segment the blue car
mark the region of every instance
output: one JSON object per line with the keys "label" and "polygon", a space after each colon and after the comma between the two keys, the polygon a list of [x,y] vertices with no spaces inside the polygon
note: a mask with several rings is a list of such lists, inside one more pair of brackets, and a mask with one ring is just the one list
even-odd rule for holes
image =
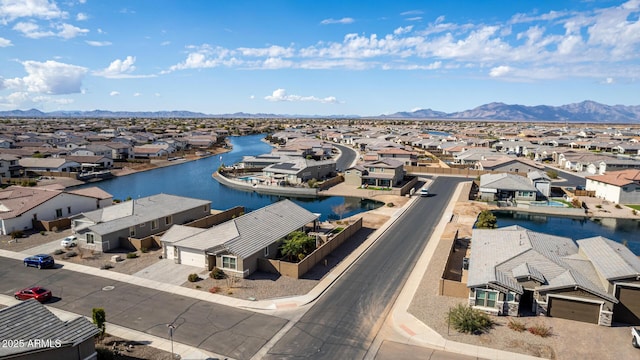
{"label": "blue car", "polygon": [[31,256],[24,259],[24,266],[31,266],[39,268],[39,269],[44,268],[50,268],[54,267],[55,263],[53,257],[49,255],[45,254],[40,254]]}

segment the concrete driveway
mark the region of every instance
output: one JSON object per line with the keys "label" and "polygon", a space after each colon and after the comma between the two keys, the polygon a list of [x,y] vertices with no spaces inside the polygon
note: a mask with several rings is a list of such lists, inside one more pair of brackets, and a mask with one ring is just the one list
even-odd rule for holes
{"label": "concrete driveway", "polygon": [[176,264],[173,260],[167,259],[163,259],[131,275],[143,278],[162,282],[167,284],[180,285],[187,281],[188,275],[194,273],[199,274],[207,272],[203,268],[180,264]]}
{"label": "concrete driveway", "polygon": [[31,248],[23,252],[25,252],[31,254],[50,254],[54,252],[54,251],[58,249],[62,249],[64,248],[60,245],[61,241],[66,237],[61,237],[60,239],[45,243]]}

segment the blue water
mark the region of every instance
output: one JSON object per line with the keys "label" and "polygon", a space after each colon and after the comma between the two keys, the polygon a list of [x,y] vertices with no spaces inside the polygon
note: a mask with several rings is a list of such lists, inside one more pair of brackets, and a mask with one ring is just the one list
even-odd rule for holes
{"label": "blue water", "polygon": [[[285,197],[272,195],[264,195],[253,192],[238,191],[221,185],[212,178],[212,173],[223,164],[230,165],[241,161],[243,156],[264,154],[271,151],[271,146],[261,141],[263,134],[229,138],[233,148],[231,152],[198,160],[115,178],[83,186],[96,186],[113,195],[114,199],[138,198],[163,193],[207,200],[211,200],[213,209],[225,210],[237,206],[244,206],[247,212],[255,210],[280,200]],[[335,219],[340,217],[331,209],[346,203],[351,209],[342,216],[347,217],[380,206],[380,202],[365,200],[358,198],[332,197],[323,197],[314,199],[294,198],[289,198],[306,209],[312,212],[321,214],[320,220]]]}
{"label": "blue water", "polygon": [[640,220],[626,219],[609,219],[607,218],[596,220],[584,217],[571,217],[551,216],[518,212],[504,211],[493,211],[497,218],[497,223],[498,227],[503,227],[513,225],[518,225],[534,231],[566,237],[576,240],[598,236],[602,236],[621,243],[627,243],[628,248],[635,254],[640,256]]}

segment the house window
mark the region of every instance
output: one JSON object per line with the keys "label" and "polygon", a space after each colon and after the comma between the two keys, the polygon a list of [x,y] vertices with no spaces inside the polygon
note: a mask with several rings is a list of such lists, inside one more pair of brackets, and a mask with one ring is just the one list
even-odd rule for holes
{"label": "house window", "polygon": [[225,269],[237,270],[237,258],[234,256],[229,256],[223,255],[222,258],[222,267]]}
{"label": "house window", "polygon": [[57,209],[55,210],[56,212],[56,218],[61,218],[63,216],[62,213],[62,209]]}
{"label": "house window", "polygon": [[71,206],[67,207],[67,213],[68,215],[71,214],[71,207],[69,207]]}
{"label": "house window", "polygon": [[498,293],[494,291],[480,290],[479,288],[476,292],[475,304],[476,306],[489,307],[495,307]]}
{"label": "house window", "polygon": [[163,219],[165,219],[165,225],[170,225],[172,222],[172,216],[167,216]]}
{"label": "house window", "polygon": [[269,255],[269,247],[265,247],[264,250],[264,257],[268,257]]}
{"label": "house window", "polygon": [[514,302],[516,297],[516,294],[512,292],[508,292],[507,297],[507,301],[510,302]]}
{"label": "house window", "polygon": [[208,205],[204,205],[203,207],[203,211],[206,212],[210,211],[208,209]]}
{"label": "house window", "polygon": [[151,221],[151,230],[154,230],[158,228],[158,221],[159,220],[155,219]]}
{"label": "house window", "polygon": [[94,244],[94,235],[92,234],[86,234],[87,245],[88,244]]}
{"label": "house window", "polygon": [[135,236],[135,226],[131,226],[130,228],[129,226],[129,233],[130,235],[128,236],[133,237]]}

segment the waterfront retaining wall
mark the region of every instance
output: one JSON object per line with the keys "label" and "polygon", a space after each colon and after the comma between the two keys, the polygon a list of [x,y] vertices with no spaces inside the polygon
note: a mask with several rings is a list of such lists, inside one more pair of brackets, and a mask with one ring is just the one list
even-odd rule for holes
{"label": "waterfront retaining wall", "polygon": [[301,197],[318,197],[318,189],[312,188],[306,188],[284,187],[268,185],[253,184],[249,184],[245,182],[234,180],[226,177],[217,172],[213,174],[213,178],[225,186],[239,190],[248,191],[252,191],[263,194],[282,195],[287,195]]}

